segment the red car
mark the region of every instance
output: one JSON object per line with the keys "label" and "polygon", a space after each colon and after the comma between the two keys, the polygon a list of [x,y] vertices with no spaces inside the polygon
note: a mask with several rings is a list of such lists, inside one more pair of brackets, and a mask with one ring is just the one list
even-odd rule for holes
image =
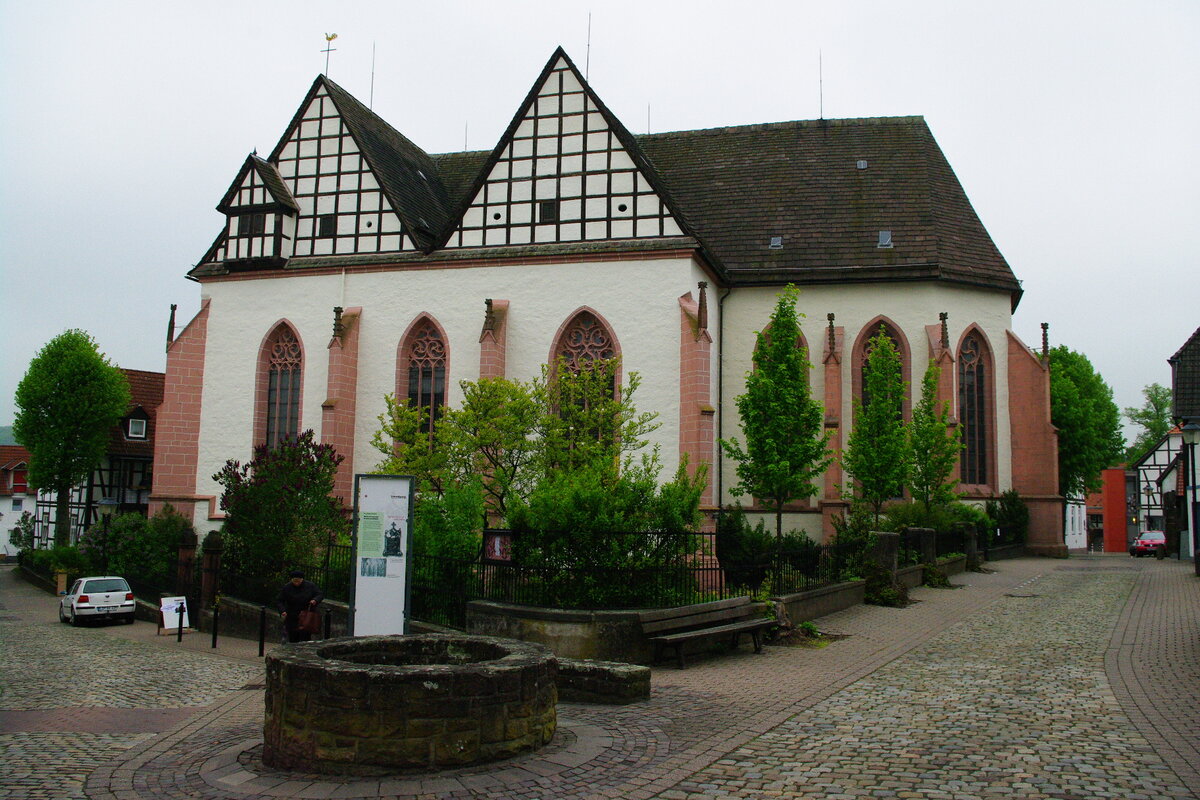
{"label": "red car", "polygon": [[1139,535],[1135,541],[1130,545],[1129,552],[1131,556],[1153,555],[1160,549],[1165,548],[1166,541],[1164,532],[1148,530]]}

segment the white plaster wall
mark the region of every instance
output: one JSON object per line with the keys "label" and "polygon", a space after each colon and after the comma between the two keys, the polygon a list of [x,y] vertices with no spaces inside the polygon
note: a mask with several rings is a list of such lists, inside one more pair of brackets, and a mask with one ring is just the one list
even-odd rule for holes
{"label": "white plaster wall", "polygon": [[[1011,486],[1011,440],[1008,414],[1007,331],[1011,324],[1010,299],[1008,293],[928,282],[917,283],[814,286],[802,288],[796,310],[802,313],[801,328],[808,344],[813,396],[820,402],[824,396],[824,368],[821,362],[827,331],[827,313],[835,313],[834,325],[844,328],[842,379],[842,445],[849,431],[845,424],[852,418],[853,378],[850,355],[863,327],[881,314],[899,326],[909,345],[911,374],[905,376],[914,403],[919,398],[920,382],[929,361],[926,325],[937,324],[939,311],[949,312],[948,330],[951,347],[957,349],[959,339],[968,326],[976,323],[983,331],[991,348],[995,369],[996,443],[999,487],[1001,491]],[[724,303],[724,379],[720,410],[720,436],[742,438],[735,397],[743,392],[755,342],[754,333],[767,325],[780,290],[777,286],[735,289]],[[725,459],[722,470],[724,502],[733,501],[727,489],[737,481],[735,464]],[[820,515],[790,514],[799,527],[820,529]]]}
{"label": "white plaster wall", "polygon": [[369,446],[388,393],[396,392],[396,350],[410,324],[423,312],[431,314],[447,333],[449,358],[448,403],[458,405],[462,400],[457,381],[478,379],[479,343],[486,298],[508,299],[506,375],[525,381],[540,375],[559,327],[585,305],[607,320],[620,344],[625,372],[638,371],[644,379],[634,401],[640,411],[658,411],[661,427],[650,439],[660,445],[665,477],[678,465],[679,327],[678,298],[703,278],[691,259],[663,259],[643,261],[565,264],[516,265],[455,269],[395,271],[207,283],[205,291],[211,298],[199,449],[198,494],[220,494],[210,476],[229,458],[248,460],[252,449],[255,369],[262,340],[284,318],[298,330],[304,349],[301,429],[312,427],[320,436],[321,406],[327,391],[327,346],[332,332],[333,306],[362,307],[354,471],[372,470],[381,456]]}

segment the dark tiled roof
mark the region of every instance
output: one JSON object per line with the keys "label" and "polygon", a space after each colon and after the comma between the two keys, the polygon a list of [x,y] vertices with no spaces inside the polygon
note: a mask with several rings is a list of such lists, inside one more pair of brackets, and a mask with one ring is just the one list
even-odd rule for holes
{"label": "dark tiled roof", "polygon": [[1168,361],[1172,369],[1172,394],[1173,416],[1178,419],[1188,419],[1200,422],[1200,328],[1198,328],[1187,341]]}
{"label": "dark tiled roof", "polygon": [[[921,116],[788,122],[633,136],[612,118],[623,144],[664,196],[684,230],[728,283],[737,285],[895,280],[940,280],[987,287],[1010,293],[1015,308],[1022,289],[973,209],[955,175]],[[334,83],[319,77],[308,97],[324,82],[407,229],[425,255],[383,254],[366,259],[372,263],[499,256],[476,248],[465,252],[432,250],[449,236],[504,139],[495,150],[428,155]],[[554,252],[597,252],[597,242],[555,244]],[[189,274],[194,277],[224,274],[223,265],[203,263]],[[880,231],[891,231],[892,248],[878,248]],[[288,266],[318,265],[309,259],[293,259]],[[781,248],[770,248],[771,237],[783,237]],[[339,263],[359,262],[357,255]],[[546,69],[562,54],[557,50]]]}
{"label": "dark tiled roof", "polygon": [[465,152],[442,154],[434,156],[437,169],[442,182],[452,203],[456,205],[470,199],[466,197],[477,177],[481,172],[490,155],[490,151],[469,151]]}
{"label": "dark tiled roof", "polygon": [[[885,278],[912,279],[933,277],[995,287],[1019,294],[1019,284],[983,226],[921,117],[791,122],[636,136],[697,232],[736,283],[821,282]],[[891,231],[893,248],[877,247],[881,230]],[[781,249],[768,247],[772,236],[783,236]]]}
{"label": "dark tiled roof", "polygon": [[300,210],[290,190],[282,179],[275,165],[252,154],[250,154],[216,209],[227,214],[238,207],[235,199],[249,170],[254,169],[261,177],[265,186],[271,194],[276,204],[290,209],[294,212]]}
{"label": "dark tiled roof", "polygon": [[384,191],[400,216],[410,236],[421,249],[429,249],[449,223],[448,198],[432,158],[334,82],[322,77],[330,95]]}
{"label": "dark tiled roof", "polygon": [[[130,386],[131,402],[126,417],[110,431],[108,454],[115,455],[153,457],[153,446],[155,425],[157,410],[163,399],[165,374],[161,373],[121,368]],[[131,416],[140,416],[145,413],[147,434],[145,440],[130,440],[125,437],[126,420]]]}

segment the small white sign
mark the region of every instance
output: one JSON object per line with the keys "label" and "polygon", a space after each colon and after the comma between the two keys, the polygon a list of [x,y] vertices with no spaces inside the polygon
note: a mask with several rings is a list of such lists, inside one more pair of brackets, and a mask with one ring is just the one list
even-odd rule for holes
{"label": "small white sign", "polygon": [[165,629],[178,630],[180,621],[179,614],[180,605],[184,608],[182,620],[184,628],[190,628],[189,613],[185,597],[163,597],[160,602],[160,611],[162,619],[161,627]]}

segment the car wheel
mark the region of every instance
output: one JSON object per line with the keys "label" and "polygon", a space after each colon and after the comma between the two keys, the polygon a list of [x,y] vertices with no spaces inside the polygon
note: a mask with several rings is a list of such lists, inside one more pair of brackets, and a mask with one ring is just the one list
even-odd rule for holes
{"label": "car wheel", "polygon": [[79,627],[82,625],[82,621],[77,615],[73,608],[69,620],[71,625],[74,627]]}
{"label": "car wheel", "polygon": [[126,616],[123,621],[126,625],[135,623],[136,616],[133,614],[131,614]]}
{"label": "car wheel", "polygon": [[59,621],[64,624],[68,622],[68,619],[64,612],[61,603],[58,612]]}

